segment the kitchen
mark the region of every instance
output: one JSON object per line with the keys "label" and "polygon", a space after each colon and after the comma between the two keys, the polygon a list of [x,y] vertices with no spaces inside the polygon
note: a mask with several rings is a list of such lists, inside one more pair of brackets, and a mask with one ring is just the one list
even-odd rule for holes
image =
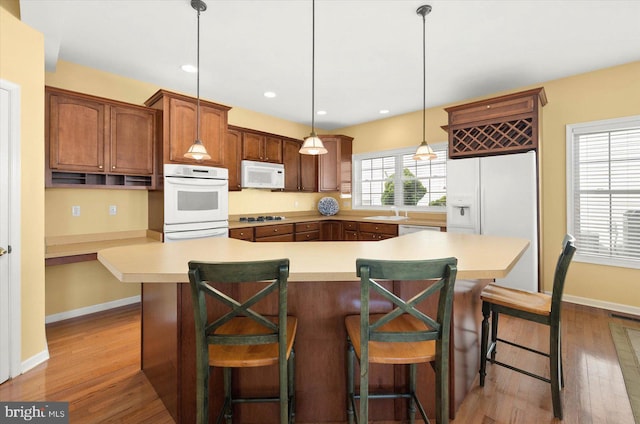
{"label": "kitchen", "polygon": [[[23,77],[9,71],[3,77],[20,81],[25,85],[25,106],[32,110],[23,126],[25,146],[34,148],[35,156],[23,161],[23,196],[32,202],[24,217],[34,224],[23,230],[23,247],[30,257],[44,257],[42,239],[49,236],[141,230],[147,229],[148,206],[145,193],[123,190],[44,190],[44,173],[42,136],[44,132],[43,85],[49,85],[137,104],[141,104],[160,87],[61,60],[54,72],[34,71]],[[543,111],[543,140],[550,140],[542,153],[542,246],[543,256],[543,277],[547,282],[553,266],[555,247],[565,227],[564,193],[561,182],[565,179],[564,149],[565,125],[569,123],[637,114],[639,63],[634,62],[543,83],[549,99],[549,105]],[[24,361],[40,354],[43,349],[45,316],[135,297],[140,290],[133,286],[119,284],[97,263],[87,262],[48,268],[25,266],[23,271],[24,287],[32,296],[23,304],[24,327],[22,357]],[[576,300],[598,306],[637,308],[639,301],[629,294],[636,293],[633,282],[638,280],[637,270],[582,265],[574,267],[566,293]],[[321,193],[274,193],[257,190],[230,193],[230,215],[253,215],[314,210]],[[372,123],[343,128],[341,132],[354,137],[354,154],[369,149],[383,150],[394,147],[382,135],[382,127],[410,146],[416,139],[413,129],[420,127],[421,114],[417,112]],[[229,122],[240,127],[249,127],[296,138],[308,133],[308,127],[233,106],[229,114]],[[16,54],[18,64],[33,68],[32,62],[38,63],[38,51],[42,52],[42,40],[34,31],[16,24],[9,36],[1,38],[16,40],[18,51],[36,51],[32,55]],[[427,109],[427,134],[429,140],[445,140],[446,135],[439,126],[446,125],[446,115],[441,106]],[[79,217],[71,217],[70,209],[80,203],[82,213]],[[118,205],[118,214],[110,217],[107,210],[111,204]],[[11,19],[3,9],[3,19]],[[607,281],[606,289],[602,289],[602,281]],[[87,275],[91,281],[91,287],[87,283]],[[518,87],[515,92],[529,87]],[[344,203],[342,209],[349,210]]]}

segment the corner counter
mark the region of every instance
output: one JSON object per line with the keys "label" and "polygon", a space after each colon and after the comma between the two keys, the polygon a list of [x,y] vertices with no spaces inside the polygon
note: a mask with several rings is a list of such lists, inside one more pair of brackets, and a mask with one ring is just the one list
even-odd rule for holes
{"label": "corner counter", "polygon": [[[190,423],[195,421],[195,350],[193,312],[187,272],[189,260],[218,261],[236,261],[290,258],[289,311],[298,318],[298,331],[296,339],[296,380],[297,408],[296,419],[298,423],[346,422],[345,353],[346,346],[345,315],[359,312],[359,283],[355,268],[356,258],[363,257],[378,259],[422,259],[454,256],[458,258],[458,278],[456,284],[452,327],[450,393],[452,417],[468,392],[478,370],[479,358],[479,335],[481,318],[479,292],[491,279],[505,277],[529,245],[528,240],[520,239],[429,231],[415,233],[377,242],[355,241],[292,243],[288,242],[254,243],[233,239],[212,238],[162,244],[158,243],[105,249],[98,252],[98,259],[121,282],[142,282],[142,368],[177,423]],[[242,423],[277,422],[277,406],[253,404],[248,407],[238,405],[237,414]],[[276,369],[242,369],[236,383],[244,389],[264,389],[264,381],[277,383]],[[372,403],[372,417],[389,422],[402,422],[405,408],[394,408],[391,400]],[[433,411],[433,377],[429,367],[419,367],[419,395],[429,411]],[[391,370],[372,369],[374,388],[405,381],[403,368],[390,366]],[[222,381],[220,369],[212,371],[210,394],[212,410],[221,406]],[[392,282],[401,296],[416,289],[412,282]]]}

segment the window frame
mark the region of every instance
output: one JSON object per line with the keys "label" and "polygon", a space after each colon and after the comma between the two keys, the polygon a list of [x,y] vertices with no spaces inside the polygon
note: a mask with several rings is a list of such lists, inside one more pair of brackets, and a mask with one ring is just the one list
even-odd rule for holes
{"label": "window frame", "polygon": [[[567,226],[568,232],[577,235],[578,226],[576,213],[575,175],[573,171],[577,168],[574,145],[577,137],[583,135],[614,132],[624,130],[640,128],[640,115],[566,125],[566,202]],[[622,267],[634,269],[640,269],[640,257],[636,259],[618,256],[614,252],[610,252],[608,256],[582,252],[577,239],[577,250],[573,260],[580,262],[602,265]],[[603,190],[603,193],[613,193],[617,190]],[[610,237],[614,236],[610,232]]]}
{"label": "window frame", "polygon": [[[403,155],[414,155],[416,146],[379,151],[354,154],[352,156],[352,204],[351,206],[353,210],[377,210],[427,212],[431,212],[446,213],[446,204],[441,206],[417,206],[401,205],[397,204],[403,200],[398,191],[394,192],[395,196],[394,205],[362,205],[362,187],[361,172],[363,160],[391,157],[395,157],[395,175],[402,175],[403,170],[402,159]],[[448,142],[429,143],[436,153],[443,151],[448,155]],[[443,177],[446,182],[446,158],[444,162],[445,169],[445,173]]]}

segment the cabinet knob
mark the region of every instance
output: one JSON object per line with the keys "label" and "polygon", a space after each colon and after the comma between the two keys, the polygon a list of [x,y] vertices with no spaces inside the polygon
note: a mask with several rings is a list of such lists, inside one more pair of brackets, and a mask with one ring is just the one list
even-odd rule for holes
{"label": "cabinet knob", "polygon": [[278,229],[275,229],[272,231],[277,232],[278,232]]}
{"label": "cabinet knob", "polygon": [[116,169],[116,168],[115,164],[113,167],[112,165],[112,169]]}
{"label": "cabinet knob", "polygon": [[103,165],[99,165],[99,169],[103,169]]}

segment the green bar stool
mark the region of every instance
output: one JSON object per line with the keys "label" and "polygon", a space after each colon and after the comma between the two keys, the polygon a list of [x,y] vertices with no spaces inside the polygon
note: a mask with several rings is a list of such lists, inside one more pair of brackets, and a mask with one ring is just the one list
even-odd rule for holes
{"label": "green bar stool", "polygon": [[[553,289],[551,295],[502,287],[494,284],[487,285],[481,293],[483,319],[482,323],[480,367],[480,386],[484,386],[486,374],[486,364],[488,359],[492,363],[549,383],[551,387],[554,416],[559,419],[563,418],[560,390],[564,385],[561,345],[561,301],[567,272],[576,249],[574,244],[575,240],[571,235],[566,235],[563,241],[561,254],[558,259],[555,271]],[[498,323],[500,313],[549,326],[549,353],[539,351],[498,337]],[[497,347],[498,341],[549,358],[550,379],[537,374],[496,360]],[[488,342],[489,332],[489,317],[491,317],[491,343]]]}
{"label": "green bar stool", "polygon": [[[295,412],[295,373],[293,348],[297,326],[297,318],[287,315],[287,283],[289,272],[289,259],[260,261],[216,263],[189,261],[189,277],[194,309],[197,371],[197,424],[208,424],[209,367],[221,367],[223,371],[225,400],[216,422],[220,423],[224,417],[227,424],[232,424],[233,404],[243,402],[280,402],[280,423],[293,423]],[[279,394],[272,397],[251,398],[235,397],[232,392],[232,368],[255,367],[279,365]],[[265,282],[251,297],[241,302],[213,287],[218,283],[229,283],[234,284]],[[277,296],[277,318],[256,312],[255,306],[259,301]],[[207,309],[207,297],[226,305],[230,311],[209,322]]]}
{"label": "green bar stool", "polygon": [[[416,405],[424,422],[430,423],[425,411],[416,394],[416,382],[417,364],[429,362],[435,371],[436,419],[438,424],[447,423],[449,416],[449,351],[450,331],[454,286],[457,270],[457,258],[445,258],[436,260],[392,261],[365,259],[356,259],[357,274],[360,278],[361,292],[360,296],[361,308],[360,315],[351,315],[344,318],[348,337],[347,350],[347,411],[349,422],[369,423],[369,399],[384,398],[408,398],[409,422],[414,424]],[[390,393],[369,393],[369,363],[408,365],[409,377],[409,391],[394,391]],[[381,285],[377,280],[418,281],[423,283],[418,294],[405,301]],[[370,294],[378,295],[393,304],[391,312],[381,314],[370,314]],[[432,296],[437,297],[437,311],[431,316],[420,311],[417,307]],[[355,394],[355,358],[360,362],[360,383],[359,394]],[[360,400],[359,416],[356,412],[356,399]]]}

